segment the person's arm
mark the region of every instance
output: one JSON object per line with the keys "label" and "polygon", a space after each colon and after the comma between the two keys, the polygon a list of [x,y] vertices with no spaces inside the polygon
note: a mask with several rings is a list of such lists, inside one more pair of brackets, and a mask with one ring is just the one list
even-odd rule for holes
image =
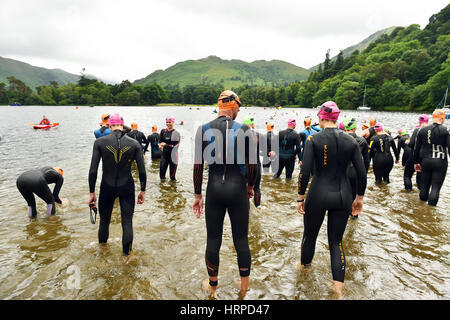
{"label": "person's arm", "polygon": [[400,150],[398,150],[394,139],[391,137],[389,137],[390,143],[394,153],[394,155],[396,159],[396,163],[400,162],[399,161],[399,156]]}
{"label": "person's arm", "polygon": [[204,148],[203,137],[203,131],[201,125],[197,131],[194,142],[194,161],[193,174],[194,196],[194,202],[192,207],[193,211],[198,219],[203,212],[202,188],[203,174],[204,163],[203,152]]}
{"label": "person's arm", "polygon": [[369,151],[369,147],[367,143],[364,138],[363,144],[363,148],[362,152],[363,160],[366,171],[366,174],[368,171],[370,162]]}
{"label": "person's arm", "polygon": [[355,146],[352,156],[352,163],[355,169],[357,176],[357,195],[352,205],[352,215],[357,216],[361,213],[363,205],[363,198],[367,185],[367,175],[366,168],[364,164],[363,159],[359,150],[358,146]]}
{"label": "person's arm", "polygon": [[420,160],[420,153],[422,145],[422,139],[420,133],[420,132],[416,135],[415,139],[415,143],[413,149],[414,149],[413,154],[414,165],[419,164]]}
{"label": "person's arm", "polygon": [[145,143],[144,150],[143,150],[145,154],[147,152],[149,144],[150,144],[150,136],[151,138],[150,134],[147,138],[147,139]]}
{"label": "person's arm", "polygon": [[58,178],[57,176],[57,181],[53,190],[53,196],[56,203],[61,204],[63,203],[59,197],[59,193],[62,187],[64,180],[64,178],[58,173],[57,172]]}
{"label": "person's arm", "polygon": [[90,193],[95,193],[95,186],[97,178],[98,171],[98,167],[101,157],[101,155],[99,145],[97,140],[94,144],[90,167],[88,176],[89,188]]}
{"label": "person's arm", "polygon": [[313,136],[309,136],[305,144],[303,161],[301,169],[298,180],[298,205],[297,209],[300,214],[305,214],[304,208],[305,202],[304,194],[305,195],[309,180],[314,164],[314,155],[312,137]]}
{"label": "person's arm", "polygon": [[145,165],[143,156],[139,144],[135,152],[135,159],[139,175],[140,184],[140,188],[141,192],[145,192],[146,191],[146,187],[147,179]]}

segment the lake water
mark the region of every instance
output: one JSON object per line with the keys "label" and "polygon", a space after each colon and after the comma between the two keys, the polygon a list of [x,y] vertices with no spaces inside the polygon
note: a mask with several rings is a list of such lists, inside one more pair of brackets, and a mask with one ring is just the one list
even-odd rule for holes
{"label": "lake water", "polygon": [[[196,219],[191,210],[193,198],[191,139],[198,125],[214,118],[213,108],[162,107],[58,107],[23,106],[19,107],[0,107],[0,289],[0,299],[208,299],[200,284],[207,276],[204,260],[206,229],[204,218]],[[395,163],[389,185],[375,186],[373,172],[370,168],[363,212],[358,219],[349,221],[343,240],[346,256],[347,269],[343,299],[359,300],[384,299],[450,299],[450,245],[449,232],[450,178],[447,174],[437,208],[419,201],[417,187],[410,193],[403,190],[403,166]],[[174,115],[177,124],[183,119],[184,125],[175,126],[182,136],[177,182],[159,182],[159,162],[154,162],[146,155],[147,189],[145,204],[136,206],[133,222],[134,227],[133,260],[127,265],[122,260],[120,213],[117,203],[113,212],[108,245],[101,251],[97,238],[98,226],[90,223],[87,203],[89,194],[87,179],[94,140],[93,130],[97,129],[100,116],[104,112],[121,114],[128,125],[135,120],[146,135],[150,134],[152,125],[157,124],[160,131],[167,115]],[[300,248],[303,231],[303,220],[296,210],[297,178],[300,170],[297,164],[292,181],[286,181],[283,174],[281,179],[273,180],[271,173],[262,176],[262,205],[256,209],[251,202],[249,240],[252,257],[251,287],[245,299],[335,299],[328,285],[332,281],[325,220],[318,238],[312,271],[305,275],[295,267],[300,257]],[[64,170],[64,184],[59,196],[69,199],[69,203],[57,209],[56,217],[46,218],[44,201],[38,199],[38,219],[31,221],[27,216],[27,205],[15,186],[16,178],[24,171],[44,166],[61,166]],[[236,281],[239,277],[228,216],[225,220],[219,279],[219,299],[237,299],[239,290]],[[287,118],[294,117],[300,125],[307,114],[316,119],[314,110],[303,109],[264,110],[260,108],[242,108],[237,121],[250,113],[255,119],[256,129],[265,132],[265,120],[275,122],[275,131],[286,128]],[[353,114],[361,121],[373,116],[395,135],[399,128],[411,131],[417,123],[418,113],[342,111],[340,119]],[[46,131],[34,130],[27,124],[39,122],[44,114],[52,121],[60,123],[59,127]],[[101,182],[99,173],[97,192]]]}

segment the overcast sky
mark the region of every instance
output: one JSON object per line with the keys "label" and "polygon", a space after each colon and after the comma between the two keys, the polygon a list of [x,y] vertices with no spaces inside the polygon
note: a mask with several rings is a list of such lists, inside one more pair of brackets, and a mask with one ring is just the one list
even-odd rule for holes
{"label": "overcast sky", "polygon": [[448,0],[323,0],[308,1],[298,0],[143,0],[38,0],[0,0],[0,56],[15,59],[46,68],[59,68],[77,75],[84,66],[86,72],[107,81],[135,80],[146,76],[157,69],[165,69],[178,62],[190,59],[198,59],[213,55],[226,59],[240,59],[246,61],[280,59],[308,69],[323,61],[327,48],[333,57],[341,50],[359,42],[378,30],[393,26],[406,26],[415,23],[424,28],[430,16],[438,12],[448,4]]}

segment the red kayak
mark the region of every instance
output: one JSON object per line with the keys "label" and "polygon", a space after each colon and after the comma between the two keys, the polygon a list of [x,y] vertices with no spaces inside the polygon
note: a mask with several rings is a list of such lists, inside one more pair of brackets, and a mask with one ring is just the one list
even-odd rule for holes
{"label": "red kayak", "polygon": [[36,129],[49,129],[58,125],[60,124],[58,123],[52,123],[54,124],[43,125],[45,124],[41,125],[34,125],[33,128]]}

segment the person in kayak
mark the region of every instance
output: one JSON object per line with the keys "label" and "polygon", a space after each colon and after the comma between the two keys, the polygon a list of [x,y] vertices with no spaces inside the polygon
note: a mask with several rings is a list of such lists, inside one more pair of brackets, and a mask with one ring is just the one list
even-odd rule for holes
{"label": "person in kayak", "polygon": [[109,119],[110,115],[106,113],[105,113],[101,115],[101,120],[100,124],[99,122],[100,128],[95,130],[94,133],[94,134],[96,138],[97,139],[104,136],[108,135],[112,132],[111,131],[109,127]]}
{"label": "person in kayak", "polygon": [[389,135],[383,130],[383,126],[381,123],[377,123],[374,128],[377,133],[371,140],[369,147],[369,153],[371,154],[376,153],[373,157],[373,170],[375,177],[375,183],[380,184],[383,180],[386,184],[390,183],[389,175],[393,167],[394,161],[391,152],[391,147],[393,152],[396,159],[394,163],[399,163],[398,153],[394,138]]}
{"label": "person in kayak", "polygon": [[[407,160],[405,164],[404,173],[404,182],[405,190],[412,191],[413,186],[412,181],[412,177],[415,172],[416,174],[416,183],[419,190],[421,185],[420,182],[421,176],[421,172],[416,172],[414,168],[414,162],[413,155],[417,136],[419,132],[423,127],[427,126],[429,122],[429,118],[427,114],[423,114],[418,117],[419,124],[413,131],[409,140],[407,144],[411,151],[411,156]],[[419,155],[420,157],[420,150]]]}
{"label": "person in kayak", "polygon": [[131,125],[131,131],[127,133],[127,135],[134,139],[141,145],[141,149],[143,150],[146,144],[147,140],[143,132],[139,131],[138,128],[138,124],[135,122],[134,121]]}
{"label": "person in kayak", "polygon": [[206,191],[205,216],[207,233],[207,242],[205,254],[205,261],[209,279],[209,288],[211,295],[215,296],[218,284],[219,260],[219,253],[222,241],[223,227],[224,218],[227,210],[231,222],[233,242],[237,253],[237,259],[241,283],[240,295],[244,296],[248,290],[251,267],[251,257],[248,239],[249,209],[249,199],[254,196],[254,186],[256,178],[256,148],[251,137],[249,126],[235,122],[241,103],[238,96],[229,89],[220,94],[218,101],[219,112],[217,118],[199,127],[195,137],[195,151],[193,177],[194,187],[194,194],[193,212],[198,219],[203,212],[202,184],[203,178],[204,162],[208,163],[208,183]]}
{"label": "person in kayak", "polygon": [[[34,195],[35,194],[47,203],[47,210],[46,212],[48,216],[55,215],[56,211],[55,208],[55,204],[62,204],[64,199],[58,197],[64,181],[63,176],[63,170],[59,167],[51,167],[47,166],[39,169],[35,169],[24,172],[16,179],[16,185],[19,191],[28,204],[28,216],[34,219],[37,215],[36,203]],[[52,192],[48,186],[48,184],[52,184],[53,182],[55,186]]]}
{"label": "person in kayak", "polygon": [[286,179],[291,179],[295,166],[295,162],[296,156],[301,160],[300,138],[298,134],[295,130],[296,124],[296,120],[292,118],[288,120],[288,128],[279,132],[278,136],[279,140],[279,150],[278,154],[279,162],[279,167],[277,172],[274,176],[274,178],[279,178],[284,168],[286,168]]}
{"label": "person in kayak", "polygon": [[127,262],[132,249],[133,235],[133,230],[132,221],[135,205],[135,186],[131,171],[131,164],[136,160],[140,183],[140,192],[137,199],[137,204],[142,204],[145,199],[146,184],[147,180],[144,161],[140,146],[138,142],[125,134],[123,131],[124,119],[118,114],[112,114],[109,119],[109,125],[112,131],[112,134],[97,139],[94,144],[90,168],[88,177],[89,187],[89,199],[88,204],[97,207],[97,199],[95,191],[99,162],[102,160],[102,177],[98,202],[98,206],[100,217],[100,222],[98,234],[99,243],[102,244],[106,243],[109,237],[109,227],[115,199],[118,197],[120,202],[121,220],[123,234],[122,237],[122,245],[124,260]]}
{"label": "person in kayak", "polygon": [[148,150],[148,148],[150,144],[151,158],[152,160],[159,159],[161,158],[161,154],[162,154],[161,150],[159,148],[159,144],[160,136],[158,132],[157,131],[157,126],[153,124],[152,129],[152,134],[147,137],[147,140],[144,149],[144,155]]}
{"label": "person in kayak", "polygon": [[448,165],[447,152],[450,156],[450,133],[448,128],[443,125],[445,121],[446,115],[442,109],[437,109],[432,113],[433,123],[424,127],[418,132],[413,154],[415,171],[422,172],[420,182],[420,192],[419,196],[421,201],[428,201],[429,206],[436,206],[439,199],[440,190],[445,179]]}
{"label": "person in kayak", "polygon": [[176,173],[178,162],[178,150],[181,138],[180,133],[174,129],[175,118],[170,116],[166,118],[166,124],[167,128],[161,130],[159,140],[159,147],[162,153],[160,164],[160,179],[165,181],[165,175],[169,166],[170,177],[171,181],[176,181]]}
{"label": "person in kayak", "polygon": [[48,118],[44,115],[42,120],[40,121],[39,125],[51,125],[51,123]]}
{"label": "person in kayak", "polygon": [[[309,136],[306,142],[302,166],[298,182],[297,211],[303,215],[304,232],[301,247],[301,265],[306,269],[310,268],[314,256],[317,237],[324,219],[326,212],[328,212],[328,220],[327,225],[333,284],[334,291],[340,296],[342,294],[346,268],[345,256],[343,246],[343,235],[345,231],[350,212],[355,216],[360,215],[363,204],[363,198],[367,183],[366,171],[357,141],[352,137],[337,128],[337,122],[340,112],[338,106],[332,101],[327,101],[321,107],[318,113],[319,123],[323,131]],[[347,173],[347,168],[351,162],[356,170],[358,183],[356,200],[352,201],[352,192]],[[305,202],[305,194],[313,168],[315,172]]]}

